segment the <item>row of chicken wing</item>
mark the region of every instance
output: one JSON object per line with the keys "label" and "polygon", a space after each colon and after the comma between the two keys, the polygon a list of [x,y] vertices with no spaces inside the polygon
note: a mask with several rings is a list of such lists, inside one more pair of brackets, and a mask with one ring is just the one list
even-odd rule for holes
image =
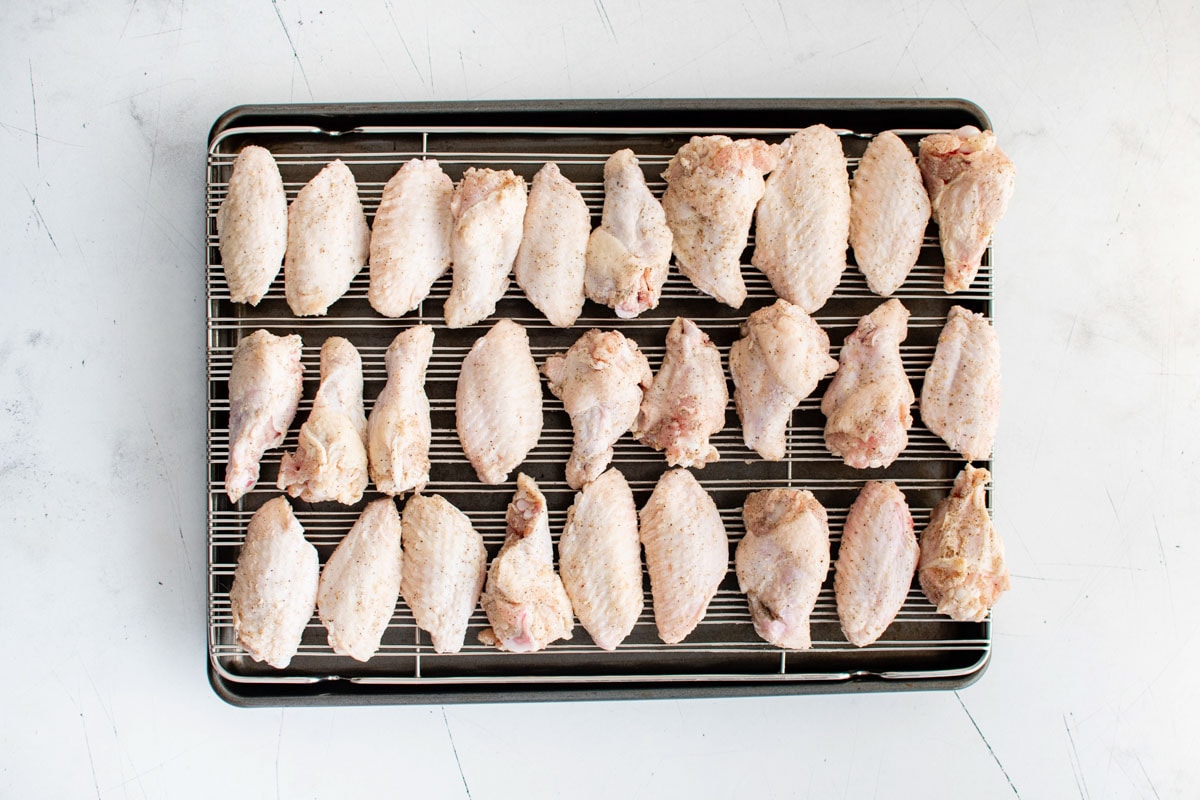
{"label": "row of chicken wing", "polygon": [[871,139],[852,181],[838,134],[822,124],[798,131],[781,144],[716,135],[692,138],[667,164],[661,205],[651,192],[632,150],[614,152],[604,167],[605,195],[600,226],[592,231],[588,208],[578,189],[550,162],[536,174],[527,193],[524,178],[509,170],[469,167],[456,187],[434,159],[411,159],[386,183],[372,229],[367,222],[352,172],[340,159],[330,163],[288,204],[278,168],[269,150],[251,145],[239,153],[216,219],[223,267],[233,302],[259,303],[283,264],[286,301],[298,316],[323,315],[369,264],[369,304],[384,316],[399,317],[418,307],[438,278],[453,266],[452,288],[443,312],[449,328],[466,327],[493,314],[513,275],[530,300],[555,326],[571,327],[579,316],[586,296],[628,319],[657,306],[673,252],[679,270],[701,291],[737,309],[747,296],[741,261],[756,217],[756,243],[751,263],[766,274],[779,297],[812,314],[831,297],[846,267],[848,244],[872,291],[887,297],[897,290],[915,265],[930,216],[939,223],[947,293],[966,289],[975,277],[989,239],[1012,194],[1015,171],[990,132],[968,127],[922,139],[917,160],[896,133],[884,132]]}
{"label": "row of chicken wing", "polygon": [[[475,606],[481,604],[490,625],[478,634],[481,643],[512,652],[537,652],[555,640],[570,639],[576,617],[599,647],[613,651],[630,633],[643,611],[642,550],[650,580],[654,620],[661,640],[671,645],[682,641],[698,626],[729,569],[729,540],[715,502],[687,469],[665,472],[639,515],[629,485],[619,470],[610,468],[576,495],[559,542],[559,570],[556,574],[546,501],[533,480],[521,473],[506,516],[507,538],[488,569],[484,540],[464,514],[439,495],[413,495],[399,515],[391,497],[371,502],[321,570],[318,557],[285,497],[271,499],[252,516],[230,594],[236,639],[254,658],[281,669],[291,662],[315,607],[333,651],[365,662],[376,653],[401,594],[438,654],[460,651]],[[967,466],[956,479],[952,493],[936,508],[918,544],[905,496],[893,482],[866,482],[846,519],[834,579],[837,609],[845,639],[860,648],[875,642],[895,619],[905,601],[915,572],[927,598],[952,619],[980,621],[1009,583],[1002,543],[993,529],[984,498],[988,471]],[[736,547],[734,566],[740,590],[747,595],[754,628],[765,641],[788,650],[811,648],[810,617],[831,564],[830,530],[825,509],[808,490],[781,488],[750,493],[742,507],[746,533]]]}

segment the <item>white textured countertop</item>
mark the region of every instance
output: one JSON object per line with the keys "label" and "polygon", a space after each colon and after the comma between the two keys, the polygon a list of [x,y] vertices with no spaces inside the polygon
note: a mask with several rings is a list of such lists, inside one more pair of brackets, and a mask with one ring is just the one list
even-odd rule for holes
{"label": "white textured countertop", "polygon": [[[1182,797],[1200,786],[1197,624],[1189,606],[1199,565],[1196,481],[1200,448],[1200,263],[1192,232],[1200,221],[1200,11],[1190,2],[1019,4],[872,3],[855,17],[780,3],[529,3],[518,12],[491,4],[439,3],[429,13],[400,4],[139,2],[110,4],[70,2],[6,3],[0,10],[0,138],[6,158],[0,192],[0,499],[0,596],[5,657],[0,662],[0,796],[210,797],[229,789],[239,796],[605,797],[609,796]],[[967,97],[984,107],[1019,171],[1015,199],[996,236],[996,304],[1005,375],[995,521],[1006,542],[1014,585],[996,609],[993,663],[979,684],[959,692],[733,700],[239,711],[216,698],[205,679],[204,320],[204,142],[211,122],[231,105],[261,102],[730,96]]]}

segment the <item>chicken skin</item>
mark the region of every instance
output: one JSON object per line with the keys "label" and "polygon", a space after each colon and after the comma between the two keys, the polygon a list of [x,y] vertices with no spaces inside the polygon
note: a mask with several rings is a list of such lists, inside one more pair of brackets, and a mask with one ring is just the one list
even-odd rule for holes
{"label": "chicken skin", "polygon": [[281,268],[287,245],[288,208],[283,182],[277,165],[269,150],[251,145],[242,149],[233,164],[226,194],[217,212],[216,221],[222,266],[232,302],[256,305],[266,293]]}
{"label": "chicken skin", "polygon": [[296,316],[324,316],[330,306],[345,293],[353,279],[368,262],[370,233],[353,174],[343,162],[335,159],[299,191],[288,210],[287,246],[284,264],[286,301]]}
{"label": "chicken skin", "polygon": [[851,187],[850,240],[858,267],[872,292],[887,297],[894,293],[904,282],[917,261],[931,213],[931,206],[916,160],[903,140],[892,131],[885,131],[873,137],[855,172]]}
{"label": "chicken skin", "polygon": [[732,307],[740,308],[747,293],[741,270],[741,256],[746,247],[754,210],[765,191],[764,175],[776,167],[779,149],[756,139],[733,140],[726,136],[693,137],[670,161],[663,175],[668,184],[662,203],[668,225],[673,235],[673,249],[679,269],[699,290]]}
{"label": "chicken skin", "polygon": [[969,461],[986,459],[991,455],[999,421],[1000,391],[1000,361],[999,344],[994,328],[983,314],[975,314],[959,306],[953,306],[940,336],[932,363],[926,372],[921,396],[920,415],[927,427],[945,440],[950,447]]}
{"label": "chicken skin", "polygon": [[740,590],[747,595],[755,631],[767,642],[786,649],[811,649],[810,618],[830,565],[830,535],[826,511],[809,491],[781,488],[752,493],[746,499],[743,510],[746,533],[736,550],[736,569]]}
{"label": "chicken skin", "polygon": [[640,515],[639,535],[644,549],[650,580],[656,626],[660,637],[667,644],[679,643],[692,632],[703,618],[711,601],[728,571],[729,561],[729,541],[717,507],[711,497],[690,472],[684,469],[673,469],[662,475]]}
{"label": "chicken skin", "polygon": [[586,254],[585,291],[589,299],[614,309],[618,317],[630,320],[646,310],[656,308],[669,270],[673,238],[662,207],[647,186],[644,175],[632,150],[622,148],[607,159],[604,170],[604,201],[600,226],[590,234]]}
{"label": "chicken skin", "polygon": [[635,342],[616,331],[604,332],[594,329],[584,334],[567,352],[550,356],[543,368],[551,392],[562,401],[574,427],[574,446],[566,467],[566,479],[571,488],[578,489],[602,474],[613,457],[613,444],[636,422],[645,389],[650,386],[652,375],[646,358]]}
{"label": "chicken skin", "polygon": [[907,445],[907,432],[912,426],[911,406],[915,396],[900,359],[900,345],[907,335],[908,310],[897,299],[886,302],[860,320],[856,330],[847,337],[840,354],[838,370],[822,399],[821,408],[826,417],[825,439],[828,449],[850,466],[858,469],[889,466]]}
{"label": "chicken skin", "polygon": [[436,160],[414,158],[401,167],[386,184],[374,220],[370,243],[368,299],[372,308],[386,317],[400,317],[416,308],[428,295],[434,282],[449,269],[451,262],[450,236],[453,225],[450,203],[454,185]]}
{"label": "chicken skin", "polygon": [[271,667],[286,668],[298,650],[305,627],[312,616],[318,590],[319,558],[316,549],[305,539],[303,530],[285,497],[275,497],[263,505],[251,518],[235,571],[230,597],[233,624],[238,643],[257,661],[266,661]]}
{"label": "chicken skin", "polygon": [[903,494],[894,482],[869,481],[864,485],[847,515],[835,575],[835,591],[838,613],[844,635],[854,646],[863,647],[876,641],[893,621],[903,605],[915,573],[919,551],[912,517]]}
{"label": "chicken skin", "polygon": [[973,468],[969,463],[957,476],[951,494],[934,509],[930,522],[920,537],[919,581],[925,595],[938,611],[958,621],[982,621],[1001,594],[1010,588],[1009,572],[1005,563],[1003,543],[994,528],[986,504],[986,485],[991,477],[989,470]]}
{"label": "chicken skin", "polygon": [[231,502],[236,502],[257,483],[261,458],[266,451],[282,443],[297,411],[303,388],[302,343],[299,335],[275,336],[264,330],[258,330],[239,342],[233,353],[229,384],[229,458],[225,480],[225,490]]}
{"label": "chicken skin", "polygon": [[439,495],[413,495],[405,505],[402,520],[403,565],[401,591],[419,627],[429,633],[436,653],[458,653],[463,645],[470,617],[478,602],[485,581],[487,553],[482,536],[473,528],[468,517]]}
{"label": "chicken skin", "polygon": [[536,652],[555,640],[571,638],[573,626],[572,608],[562,582],[554,570],[552,542],[545,499],[534,481],[524,473],[517,478],[517,489],[506,515],[507,532],[504,544],[490,566],[481,603],[491,626],[480,633],[480,642],[511,652]]}
{"label": "chicken skin", "polygon": [[568,511],[559,547],[561,577],[575,614],[596,644],[606,650],[614,650],[630,633],[644,607],[641,558],[637,513],[632,493],[622,473],[611,468],[583,488]]}
{"label": "chicken skin", "polygon": [[370,474],[380,492],[394,496],[413,489],[420,491],[429,480],[430,466],[429,452],[432,438],[429,403],[424,387],[426,371],[433,351],[434,336],[433,329],[426,325],[417,325],[397,335],[386,352],[385,359],[388,380],[376,401],[368,420],[368,451]]}
{"label": "chicken skin", "polygon": [[528,335],[522,326],[505,318],[497,322],[487,334],[477,340],[464,360],[456,391],[457,432],[465,454],[484,484],[497,484],[506,480],[511,470],[521,463],[537,443],[542,431],[542,392],[538,371],[530,350]]}
{"label": "chicken skin", "polygon": [[347,505],[360,501],[368,483],[368,458],[365,444],[367,423],[363,408],[363,382],[361,357],[352,344],[342,337],[329,337],[322,346],[320,364],[321,381],[309,417],[300,429],[297,451],[283,456],[277,486],[292,496],[311,503],[332,500]]}
{"label": "chicken skin", "polygon": [[467,169],[451,198],[453,225],[451,233],[452,287],[444,308],[446,325],[454,329],[474,324],[494,313],[497,303],[509,286],[509,276],[520,245],[527,202],[525,180],[510,170],[472,169]]}
{"label": "chicken skin", "polygon": [[754,312],[741,327],[742,338],[732,345],[729,358],[730,370],[735,385],[734,400],[743,429],[744,443],[768,461],[777,461],[783,458],[786,448],[786,433],[792,411],[815,390],[820,380],[837,369],[837,362],[830,357],[829,337],[814,320],[797,307],[781,299],[772,305]]}
{"label": "chicken skin", "polygon": [[770,175],[757,211],[755,248],[751,263],[765,273],[778,296],[812,314],[825,304],[836,288],[845,269],[851,204],[846,161],[838,134],[824,125],[816,125],[796,132],[781,145],[779,165]]}
{"label": "chicken skin", "polygon": [[540,310],[552,324],[558,327],[571,327],[582,312],[584,298],[585,254],[591,227],[589,210],[581,194],[572,182],[562,175],[556,163],[546,163],[533,178],[523,222],[523,234],[513,267],[514,277],[532,304]]}
{"label": "chicken skin", "polygon": [[328,643],[336,653],[364,662],[377,652],[383,635],[394,612],[399,595],[402,569],[401,519],[391,498],[384,498],[368,504],[358,519],[330,557],[321,574],[317,598],[318,615],[328,632]]}
{"label": "chicken skin", "polygon": [[662,365],[645,394],[633,431],[635,438],[657,450],[666,450],[668,465],[702,468],[705,464],[719,460],[719,454],[708,438],[725,426],[725,411],[729,398],[720,353],[707,336],[690,320],[677,317],[666,334],[666,352]]}
{"label": "chicken skin", "polygon": [[992,131],[982,131],[972,126],[966,126],[952,133],[934,134],[920,140],[918,162],[931,203],[933,219],[937,222],[945,266],[944,288],[949,293],[967,289],[978,273],[982,258],[995,227],[1006,211],[1015,184],[1015,168],[1010,159],[998,148]]}

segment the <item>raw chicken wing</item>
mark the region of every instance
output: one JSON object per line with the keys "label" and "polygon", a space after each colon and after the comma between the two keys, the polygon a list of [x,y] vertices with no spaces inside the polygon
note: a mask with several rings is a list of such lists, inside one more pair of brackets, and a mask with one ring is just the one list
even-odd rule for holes
{"label": "raw chicken wing", "polygon": [[370,474],[380,492],[395,496],[411,489],[422,490],[429,479],[431,432],[430,409],[424,386],[426,371],[433,351],[434,333],[430,326],[420,325],[408,329],[396,336],[386,352],[385,359],[388,381],[376,400],[368,421],[368,450]]}
{"label": "raw chicken wing", "polygon": [[322,346],[320,362],[321,381],[309,417],[300,428],[297,452],[283,455],[277,487],[307,502],[333,500],[348,505],[359,502],[368,483],[368,459],[365,445],[367,424],[363,408],[363,382],[361,358],[352,344],[342,337],[329,337]]}
{"label": "raw chicken wing", "polygon": [[972,126],[966,126],[954,132],[927,136],[919,143],[919,164],[931,202],[933,220],[937,222],[946,271],[944,281],[945,290],[950,293],[968,288],[978,272],[984,252],[996,225],[1005,213],[1014,188],[1015,168],[1007,156],[998,148],[992,131],[980,131]]}
{"label": "raw chicken wing", "polygon": [[450,202],[454,184],[435,160],[411,159],[385,185],[371,232],[368,299],[373,309],[387,317],[399,317],[416,308],[429,294],[432,285],[451,265],[450,234],[453,223]]}
{"label": "raw chicken wing", "polygon": [[570,328],[581,313],[584,301],[585,254],[591,228],[589,211],[583,198],[573,183],[562,175],[555,163],[546,163],[533,178],[523,222],[523,234],[513,267],[514,277],[532,304],[540,310],[554,326]]}
{"label": "raw chicken wing", "polygon": [[264,661],[276,668],[286,668],[297,651],[306,625],[312,616],[318,588],[319,558],[316,549],[305,539],[303,531],[286,498],[276,497],[263,505],[250,520],[245,541],[240,552],[230,594],[232,620],[238,642],[257,661]]}
{"label": "raw chicken wing", "polygon": [[919,552],[913,520],[904,496],[895,483],[871,481],[865,484],[847,515],[835,573],[835,590],[838,614],[843,632],[849,642],[860,648],[875,642],[892,622],[902,607],[912,583]]}
{"label": "raw chicken wing", "polygon": [[622,149],[610,156],[604,167],[604,200],[601,224],[590,234],[586,254],[585,290],[589,299],[614,309],[618,317],[625,319],[634,318],[643,311],[656,308],[668,273],[673,239],[662,206],[647,187],[644,175],[632,150]]}
{"label": "raw chicken wing", "polygon": [[764,175],[774,169],[778,161],[778,148],[756,139],[733,140],[726,136],[693,137],[670,161],[662,176],[668,181],[662,204],[673,239],[673,248],[680,271],[701,291],[734,308],[739,308],[746,297],[746,288],[741,272],[741,256],[746,247],[754,210],[765,191]]}
{"label": "raw chicken wing", "polygon": [[453,270],[452,288],[444,307],[446,324],[452,328],[464,327],[480,321],[493,313],[497,302],[509,286],[509,275],[522,238],[522,226],[527,202],[525,180],[510,170],[497,171],[489,169],[468,168],[452,196],[451,205],[453,220],[451,247]]}
{"label": "raw chicken wing", "polygon": [[757,211],[756,244],[751,263],[766,274],[777,295],[811,314],[824,305],[836,288],[845,269],[850,216],[850,194],[846,161],[838,134],[824,125],[816,125],[797,132],[782,144],[779,165],[770,176]]}
{"label": "raw chicken wing", "polygon": [[784,457],[786,446],[786,431],[793,409],[814,391],[821,379],[837,370],[837,362],[830,357],[829,336],[814,320],[797,307],[781,299],[772,305],[754,312],[741,327],[742,338],[733,344],[730,353],[730,370],[735,385],[734,400],[742,425],[745,444],[767,460],[778,461]]}
{"label": "raw chicken wing", "polygon": [[1010,588],[1009,572],[1005,562],[1003,544],[993,526],[986,504],[986,485],[991,476],[988,470],[974,468],[968,464],[957,476],[951,494],[934,509],[930,522],[920,538],[919,581],[925,595],[938,611],[958,621],[982,621],[1001,594]]}
{"label": "raw chicken wing", "polygon": [[260,461],[266,450],[279,446],[283,441],[297,411],[303,388],[303,367],[301,363],[301,338],[297,335],[277,337],[264,330],[258,330],[239,342],[233,354],[229,383],[229,426],[230,448],[225,480],[225,490],[231,502],[236,502],[258,482]]}
{"label": "raw chicken wing", "polygon": [[606,650],[614,650],[630,633],[644,607],[641,559],[637,514],[632,493],[622,473],[616,469],[610,469],[583,488],[567,513],[567,520],[559,543],[560,573],[574,612],[597,645]]}
{"label": "raw chicken wing", "polygon": [[491,626],[480,633],[480,642],[511,652],[535,652],[558,639],[571,639],[573,625],[572,609],[562,582],[554,570],[552,545],[545,499],[534,481],[523,473],[517,478],[517,489],[506,515],[507,532],[505,543],[491,564],[481,602]]}
{"label": "raw chicken wing", "polygon": [[752,493],[746,499],[743,510],[746,533],[736,550],[736,569],[740,590],[747,595],[755,631],[766,641],[783,649],[811,649],[810,617],[830,565],[830,536],[825,509],[809,491],[781,488]]}
{"label": "raw chicken wing", "polygon": [[266,293],[281,267],[287,244],[287,201],[280,172],[271,153],[262,147],[251,145],[242,149],[233,164],[226,195],[217,211],[216,220],[222,266],[232,302],[244,302],[255,306]]}
{"label": "raw chicken wing", "polygon": [[719,350],[691,320],[676,317],[667,334],[665,359],[645,394],[633,431],[634,437],[657,450],[666,450],[668,465],[703,468],[705,464],[719,460],[719,454],[708,438],[725,426],[725,411],[729,397]]}
{"label": "raw chicken wing", "polygon": [[931,207],[916,160],[903,140],[890,130],[874,136],[867,148],[854,175],[851,192],[850,240],[858,267],[872,292],[888,297],[901,286],[917,261],[931,213]]}
{"label": "raw chicken wing", "polygon": [[661,476],[651,496],[641,511],[639,536],[644,547],[651,587],[655,620],[660,638],[667,644],[678,643],[692,632],[704,616],[728,570],[729,562],[729,542],[721,517],[713,500],[690,472],[684,469],[673,469]]}
{"label": "raw chicken wing", "polygon": [[523,326],[505,319],[498,321],[487,334],[477,340],[464,360],[457,386],[456,401],[457,432],[465,454],[484,484],[497,484],[506,480],[510,471],[521,463],[540,438],[542,427],[542,392],[538,371],[530,350],[528,337]]}
{"label": "raw chicken wing", "polygon": [[920,404],[921,418],[929,429],[943,438],[950,447],[969,461],[985,459],[991,455],[998,425],[1000,398],[1000,361],[999,344],[994,328],[983,314],[975,314],[959,306],[953,306],[940,336],[933,360],[925,375]]}
{"label": "raw chicken wing", "polygon": [[825,441],[830,451],[853,468],[886,467],[890,465],[907,445],[907,432],[912,424],[911,407],[915,396],[900,359],[900,345],[907,335],[908,310],[894,298],[860,319],[856,330],[845,339],[839,358],[839,367],[822,400],[821,409],[826,416]]}
{"label": "raw chicken wing", "polygon": [[368,261],[370,233],[353,174],[343,162],[335,159],[299,191],[288,212],[287,246],[284,265],[285,293],[288,305],[296,316],[324,315],[330,306],[345,293],[353,279]]}
{"label": "raw chicken wing", "polygon": [[435,651],[439,653],[459,652],[463,645],[470,617],[478,602],[485,580],[487,553],[482,536],[473,528],[468,517],[439,495],[413,495],[405,505],[402,521],[403,569],[401,588],[405,601],[412,611],[417,625],[430,634]]}
{"label": "raw chicken wing", "polygon": [[318,615],[328,632],[328,643],[336,653],[364,662],[377,652],[383,635],[394,612],[399,595],[402,568],[401,519],[391,498],[384,498],[368,504],[349,532],[330,557],[321,574],[317,599]]}
{"label": "raw chicken wing", "polygon": [[551,392],[562,401],[574,427],[574,446],[566,467],[566,480],[571,487],[577,489],[596,478],[607,467],[613,456],[613,445],[636,421],[645,388],[650,386],[652,375],[646,358],[635,342],[616,331],[603,332],[593,329],[584,334],[567,352],[551,356],[543,367]]}

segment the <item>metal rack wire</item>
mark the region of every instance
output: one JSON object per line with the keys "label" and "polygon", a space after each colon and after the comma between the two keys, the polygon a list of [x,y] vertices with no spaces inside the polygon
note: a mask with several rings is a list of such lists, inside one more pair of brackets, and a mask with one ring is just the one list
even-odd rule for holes
{"label": "metal rack wire", "polygon": [[[433,422],[432,479],[425,492],[441,494],[468,514],[493,556],[504,536],[504,510],[515,485],[482,486],[465,462],[454,428],[454,390],[461,361],[473,342],[498,318],[509,317],[527,326],[538,365],[592,327],[618,329],[638,342],[655,370],[662,361],[666,329],[677,314],[694,319],[721,349],[724,360],[747,314],[776,300],[767,279],[743,260],[749,299],[737,312],[715,303],[673,269],[658,308],[629,321],[589,302],[575,327],[565,332],[550,325],[513,284],[490,319],[466,329],[449,330],[441,320],[441,306],[449,291],[449,275],[439,280],[422,306],[401,320],[382,318],[368,305],[366,269],[324,318],[296,318],[286,309],[281,274],[257,308],[231,303],[220,264],[215,221],[236,152],[250,142],[269,147],[279,163],[289,200],[326,162],[339,157],[355,172],[361,200],[372,219],[386,179],[410,157],[434,157],[455,181],[468,166],[509,167],[528,178],[550,159],[580,188],[597,225],[603,197],[602,168],[607,156],[627,143],[634,148],[656,196],[665,188],[659,174],[680,144],[699,130],[664,128],[474,126],[372,127],[334,134],[304,125],[229,128],[213,140],[207,162],[209,654],[212,668],[229,682],[266,686],[344,680],[360,684],[451,686],[692,681],[737,682],[847,681],[866,676],[899,681],[966,675],[982,668],[990,654],[990,624],[954,622],[937,614],[914,583],[897,620],[879,642],[859,650],[841,637],[829,573],[812,618],[814,650],[785,653],[757,637],[731,567],[700,626],[681,644],[665,645],[656,637],[647,582],[644,613],[626,641],[612,654],[595,647],[579,625],[572,639],[553,643],[543,653],[520,655],[498,652],[476,641],[487,620],[477,606],[461,654],[438,656],[402,601],[397,605],[378,654],[365,665],[333,653],[316,618],[309,623],[298,655],[284,671],[253,662],[237,645],[233,633],[228,591],[248,521],[259,505],[279,493],[274,486],[281,454],[295,447],[298,428],[308,414],[317,383],[319,350],[326,336],[348,337],[362,353],[367,411],[386,380],[382,355],[396,332],[422,322],[435,327],[434,355],[426,376]],[[722,459],[695,474],[717,502],[734,548],[744,532],[740,509],[746,493],[780,485],[812,490],[829,512],[835,558],[847,509],[866,479],[894,479],[906,494],[919,532],[934,506],[948,492],[963,461],[917,420],[904,453],[889,470],[847,469],[825,450],[819,402],[828,380],[793,413],[783,462],[765,462],[745,446],[731,402],[725,429],[713,438]],[[259,328],[302,335],[306,396],[283,446],[267,453],[258,485],[235,505],[222,492],[228,453],[228,380],[233,350],[239,338]],[[929,231],[914,272],[896,294],[913,313],[901,358],[917,393],[951,304],[991,314],[991,254],[970,290],[948,297],[942,290],[942,264],[935,231]],[[573,435],[561,403],[546,391],[544,433],[521,468],[536,478],[547,499],[556,543],[574,494],[562,475]],[[859,318],[881,302],[851,265],[831,301],[813,317],[830,333],[834,355]],[[358,507],[294,502],[298,518],[324,562],[374,493],[374,486]],[[613,464],[626,473],[640,508],[666,466],[664,457],[626,436],[616,444]],[[870,134],[840,130],[852,171]],[[725,128],[722,132],[780,141],[793,131],[779,128]],[[910,145],[932,130],[902,131]]]}

